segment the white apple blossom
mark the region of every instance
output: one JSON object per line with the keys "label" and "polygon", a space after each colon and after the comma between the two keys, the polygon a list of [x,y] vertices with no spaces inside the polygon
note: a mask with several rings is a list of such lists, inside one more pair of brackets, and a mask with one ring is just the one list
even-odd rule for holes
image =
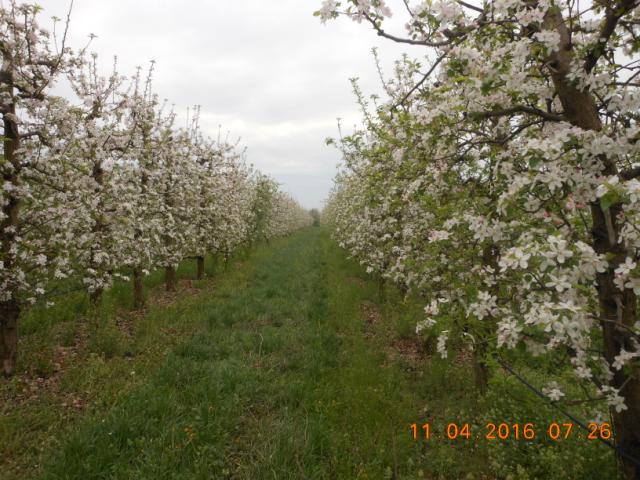
{"label": "white apple blossom", "polygon": [[438,352],[441,356],[441,358],[447,358],[448,354],[447,347],[447,343],[449,336],[449,330],[443,330],[438,337],[437,341],[437,345],[436,347]]}
{"label": "white apple blossom", "polygon": [[559,401],[565,395],[561,390],[557,382],[550,382],[547,386],[542,389],[542,392],[553,401]]}

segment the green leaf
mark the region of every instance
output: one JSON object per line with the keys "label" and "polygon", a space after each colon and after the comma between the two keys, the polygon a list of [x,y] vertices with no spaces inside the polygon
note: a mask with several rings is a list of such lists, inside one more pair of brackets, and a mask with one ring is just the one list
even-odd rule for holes
{"label": "green leaf", "polygon": [[620,202],[620,196],[618,192],[614,189],[610,189],[600,200],[601,209],[605,210],[609,209],[613,205]]}
{"label": "green leaf", "polygon": [[487,80],[482,83],[481,87],[481,91],[484,95],[488,95],[491,91],[493,87],[493,80]]}

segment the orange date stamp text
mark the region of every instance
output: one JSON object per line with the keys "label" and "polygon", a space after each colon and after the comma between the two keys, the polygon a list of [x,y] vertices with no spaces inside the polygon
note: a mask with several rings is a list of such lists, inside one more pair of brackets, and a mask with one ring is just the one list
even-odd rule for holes
{"label": "orange date stamp text", "polygon": [[572,438],[583,438],[587,440],[610,440],[613,435],[611,425],[607,423],[598,423],[592,422],[587,424],[587,432],[570,422],[553,422],[542,425],[538,425],[532,422],[522,423],[488,422],[483,426],[473,425],[469,423],[458,423],[452,422],[438,426],[427,421],[426,423],[414,423],[409,426],[412,437],[415,441],[422,440],[428,441],[433,439],[452,440],[470,440],[483,439],[488,441],[515,440],[531,441],[537,438],[546,438],[556,441],[566,440]]}

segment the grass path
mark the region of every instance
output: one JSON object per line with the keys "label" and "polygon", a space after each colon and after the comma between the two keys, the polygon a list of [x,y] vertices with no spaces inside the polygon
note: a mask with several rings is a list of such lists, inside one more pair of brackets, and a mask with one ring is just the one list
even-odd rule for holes
{"label": "grass path", "polygon": [[[411,441],[407,425],[419,420],[430,385],[404,369],[402,362],[390,361],[385,353],[390,340],[378,322],[364,314],[362,304],[373,305],[377,287],[358,277],[361,271],[344,257],[321,229],[310,229],[257,249],[246,261],[216,282],[216,288],[165,311],[171,322],[192,325],[191,334],[171,348],[145,378],[116,399],[105,413],[90,416],[49,446],[38,479],[281,479],[420,478],[423,474],[419,464],[428,453],[428,445]],[[432,387],[456,380],[449,371],[447,377],[435,375],[428,380]],[[461,470],[450,465],[439,465],[437,452],[430,459],[435,470]],[[464,470],[472,471],[473,458],[468,457]]]}
{"label": "grass path", "polygon": [[[600,444],[541,441],[531,442],[442,439],[445,424],[471,422],[477,435],[487,422],[562,421],[507,375],[495,375],[492,393],[481,400],[473,388],[466,349],[453,350],[450,361],[427,355],[414,333],[415,320],[423,315],[420,299],[405,301],[391,290],[385,303],[379,303],[377,286],[330,241],[326,232],[316,227],[239,255],[226,272],[210,264],[210,280],[196,282],[186,280],[192,273],[190,264],[182,265],[182,289],[177,298],[162,296],[156,288],[153,304],[146,312],[128,312],[114,305],[126,305],[127,284],[115,285],[102,328],[78,344],[76,331],[82,331],[81,303],[60,303],[61,315],[38,313],[26,324],[33,332],[25,336],[31,359],[44,344],[55,351],[60,340],[76,338],[67,351],[74,355],[52,375],[45,376],[45,385],[34,398],[15,397],[24,390],[18,378],[0,388],[0,431],[0,479],[238,479],[328,479],[466,479],[523,478],[586,479],[615,478],[613,458]],[[426,421],[441,430],[439,439],[413,441],[408,425]],[[162,279],[157,275],[148,281],[157,283]],[[40,361],[46,367],[52,360]]]}

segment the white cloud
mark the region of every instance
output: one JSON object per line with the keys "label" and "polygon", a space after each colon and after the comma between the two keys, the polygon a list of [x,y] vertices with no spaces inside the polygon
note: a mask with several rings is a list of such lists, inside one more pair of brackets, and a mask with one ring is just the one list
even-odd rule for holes
{"label": "white cloud", "polygon": [[[320,6],[320,0],[133,0],[75,0],[71,26],[70,44],[75,48],[85,45],[91,32],[99,37],[92,42],[91,50],[98,53],[105,70],[110,68],[113,55],[117,55],[120,72],[131,75],[137,66],[156,60],[155,88],[159,95],[175,105],[178,113],[195,104],[202,105],[202,126],[212,135],[217,135],[220,124],[224,133],[230,131],[231,138],[240,137],[248,149],[248,161],[275,178],[307,207],[320,206],[331,185],[339,155],[336,150],[325,145],[324,138],[337,135],[336,118],[340,116],[347,127],[358,122],[359,114],[348,79],[359,76],[365,93],[379,92],[380,88],[371,52],[372,46],[379,46],[386,70],[391,71],[393,60],[399,57],[404,48],[379,38],[364,25],[357,25],[345,19],[323,25],[311,14]],[[66,17],[67,0],[39,0],[46,16]]]}

